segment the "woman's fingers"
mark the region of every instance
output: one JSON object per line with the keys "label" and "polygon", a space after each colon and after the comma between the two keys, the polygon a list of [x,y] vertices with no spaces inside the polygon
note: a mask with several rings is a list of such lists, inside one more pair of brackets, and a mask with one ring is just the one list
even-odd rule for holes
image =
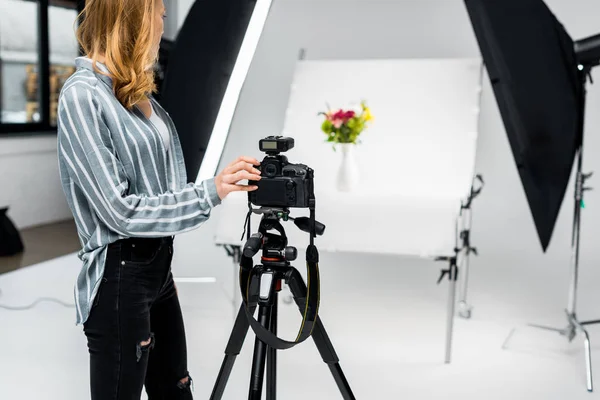
{"label": "woman's fingers", "polygon": [[230,163],[226,168],[229,168],[234,166],[234,165],[246,163],[251,165],[250,166],[256,165],[260,165],[259,161],[252,157],[242,156],[240,156],[235,160]]}
{"label": "woman's fingers", "polygon": [[259,188],[255,185],[251,185],[231,184],[224,184],[226,187],[227,192],[229,193],[237,191],[244,191],[246,192],[253,191]]}
{"label": "woman's fingers", "polygon": [[236,188],[233,190],[238,191],[247,191],[245,192],[252,191],[258,189],[258,186],[254,185],[232,185]]}
{"label": "woman's fingers", "polygon": [[245,170],[252,173],[259,174],[260,174],[260,171],[254,167],[251,163],[244,161],[239,161],[237,162],[229,165],[224,171],[225,174],[233,174],[239,171],[244,170]]}
{"label": "woman's fingers", "polygon": [[254,167],[260,165],[259,161],[252,157],[241,156],[232,162],[216,177],[217,189],[220,198],[226,197],[228,193],[235,191],[243,191],[247,192],[255,190],[259,187],[255,185],[247,185],[237,184],[238,181],[247,180],[257,181],[261,179],[261,172]]}
{"label": "woman's fingers", "polygon": [[227,174],[223,176],[223,182],[229,184],[233,184],[237,182],[245,179],[252,180],[260,180],[261,176],[257,174],[253,174],[245,170],[242,170],[232,174]]}
{"label": "woman's fingers", "polygon": [[253,165],[260,165],[260,162],[256,159],[252,157],[244,156],[240,156],[239,159],[239,161],[244,161],[249,163]]}
{"label": "woman's fingers", "polygon": [[258,160],[252,157],[244,156],[240,156],[230,164],[234,164],[241,161],[250,163],[255,165],[259,165],[260,163]]}

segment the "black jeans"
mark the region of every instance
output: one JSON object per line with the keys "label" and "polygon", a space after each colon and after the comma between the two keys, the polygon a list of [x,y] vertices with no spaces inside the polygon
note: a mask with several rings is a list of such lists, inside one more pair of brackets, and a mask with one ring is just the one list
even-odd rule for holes
{"label": "black jeans", "polygon": [[[190,388],[191,380],[187,367],[186,341],[182,314],[170,267],[173,253],[172,237],[157,239],[129,239],[119,241],[108,246],[104,275],[88,319],[84,325],[90,357],[91,400],[139,400],[144,384],[149,400],[184,400],[193,399]],[[186,384],[180,382],[189,378]]]}

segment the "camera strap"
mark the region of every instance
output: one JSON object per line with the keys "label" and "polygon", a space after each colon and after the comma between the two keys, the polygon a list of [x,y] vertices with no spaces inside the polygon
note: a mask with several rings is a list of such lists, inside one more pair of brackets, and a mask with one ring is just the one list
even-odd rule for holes
{"label": "camera strap", "polygon": [[[256,320],[250,310],[250,306],[258,303],[260,292],[260,271],[254,268],[253,259],[242,254],[240,265],[239,277],[240,287],[246,315],[250,325],[258,338],[270,347],[281,350],[291,348],[304,341],[311,336],[316,321],[318,317],[318,311],[320,303],[320,281],[318,264],[319,260],[318,250],[314,244],[314,237],[311,232],[311,239],[306,252],[307,276],[307,282],[305,287],[299,271],[293,269],[291,275],[286,277],[286,283],[290,286],[302,314],[302,322],[297,336],[294,341],[288,341],[280,338],[264,327]],[[314,209],[311,209],[311,231],[314,232]],[[283,228],[278,221],[273,227],[283,233]]]}

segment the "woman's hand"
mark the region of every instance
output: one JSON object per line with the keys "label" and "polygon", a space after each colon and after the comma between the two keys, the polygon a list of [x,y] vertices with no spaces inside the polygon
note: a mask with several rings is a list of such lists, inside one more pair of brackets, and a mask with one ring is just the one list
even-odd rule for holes
{"label": "woman's hand", "polygon": [[252,180],[261,180],[260,171],[253,166],[255,165],[260,165],[260,162],[252,157],[241,156],[231,163],[220,173],[215,178],[215,183],[217,188],[217,192],[222,201],[229,193],[236,191],[244,191],[249,192],[257,189],[257,186],[253,186],[238,184],[236,183],[244,179]]}

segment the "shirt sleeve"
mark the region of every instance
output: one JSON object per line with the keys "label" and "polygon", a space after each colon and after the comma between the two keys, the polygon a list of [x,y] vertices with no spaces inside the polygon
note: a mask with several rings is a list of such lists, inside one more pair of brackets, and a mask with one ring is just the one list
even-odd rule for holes
{"label": "shirt sleeve", "polygon": [[101,108],[94,93],[96,87],[74,83],[61,94],[58,107],[58,145],[59,155],[68,169],[71,178],[82,191],[102,222],[118,234],[130,237],[154,237],[178,234],[196,228],[208,219],[213,208],[221,203],[213,177],[198,184],[190,183],[178,191],[169,191],[155,195],[143,195],[129,194],[130,184],[123,165],[117,156],[111,140],[111,132],[101,116]]}

